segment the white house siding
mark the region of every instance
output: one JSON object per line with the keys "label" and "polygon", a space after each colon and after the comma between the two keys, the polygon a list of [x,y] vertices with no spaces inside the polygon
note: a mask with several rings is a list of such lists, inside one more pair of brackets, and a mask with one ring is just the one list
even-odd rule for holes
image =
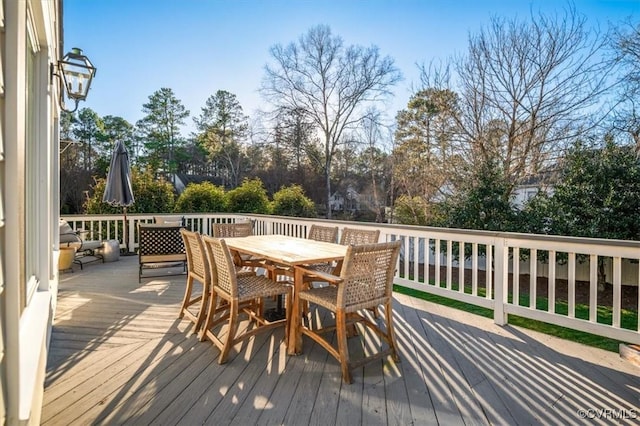
{"label": "white house siding", "polygon": [[58,106],[55,100],[56,88],[49,83],[49,65],[60,57],[59,29],[61,7],[58,0],[0,0],[0,146],[0,424],[14,425],[39,424],[41,408],[47,348],[57,289],[57,225],[59,206],[58,188],[59,164],[58,158],[59,146],[57,131]]}
{"label": "white house siding", "polygon": [[[6,340],[4,323],[6,322],[5,315],[6,298],[5,293],[4,255],[3,255],[5,226],[4,199],[4,185],[0,184],[0,243],[0,276],[0,424],[6,424],[7,396],[7,380],[6,371],[5,340]],[[0,175],[4,182],[4,167],[5,163],[4,146],[4,133],[1,129],[5,128],[4,111],[4,74],[6,50],[4,43],[4,3],[0,2]]]}

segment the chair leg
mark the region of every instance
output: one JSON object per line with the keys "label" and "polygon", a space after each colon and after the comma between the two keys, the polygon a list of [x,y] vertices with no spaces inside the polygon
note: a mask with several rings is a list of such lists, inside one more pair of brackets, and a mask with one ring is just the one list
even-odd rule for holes
{"label": "chair leg", "polygon": [[[309,302],[305,300],[303,303],[301,310],[303,318],[308,316],[309,312]],[[303,286],[305,290],[308,289],[313,288],[313,282],[306,281],[303,281]]]}
{"label": "chair leg", "polygon": [[237,300],[233,300],[231,303],[229,315],[229,327],[227,337],[224,345],[221,351],[218,361],[219,364],[224,364],[226,361],[230,350],[233,344],[237,330],[238,324],[238,304]]}
{"label": "chair leg", "polygon": [[185,292],[180,310],[178,318],[183,318],[186,311],[190,303],[193,286],[193,278],[192,276],[188,276],[186,282]]}
{"label": "chair leg", "polygon": [[397,353],[397,346],[395,342],[395,336],[392,319],[392,311],[391,302],[387,302],[385,305],[385,313],[388,341],[391,351],[392,358],[395,362],[399,362],[400,359]]}
{"label": "chair leg", "polygon": [[207,314],[208,301],[210,296],[210,292],[205,289],[203,283],[203,291],[199,310],[195,324],[193,333],[196,334],[199,332],[203,325],[206,318]]}
{"label": "chair leg", "polygon": [[347,341],[346,318],[345,312],[339,309],[336,313],[336,327],[338,350],[340,357],[340,361],[343,380],[346,384],[350,384],[353,382],[349,366],[350,361]]}
{"label": "chair leg", "polygon": [[212,293],[209,298],[208,306],[206,312],[206,318],[203,326],[200,330],[198,336],[201,342],[205,340],[207,331],[210,329],[214,321],[215,314],[217,306],[217,300],[218,298],[216,292],[212,291]]}

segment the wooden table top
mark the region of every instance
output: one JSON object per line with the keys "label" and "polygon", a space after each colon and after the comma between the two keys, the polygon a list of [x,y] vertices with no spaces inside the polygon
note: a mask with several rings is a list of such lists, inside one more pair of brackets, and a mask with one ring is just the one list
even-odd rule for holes
{"label": "wooden table top", "polygon": [[295,265],[326,262],[343,259],[346,256],[347,246],[334,243],[330,243],[307,239],[280,235],[259,235],[246,237],[228,238],[224,239],[228,247],[232,250],[265,258],[275,262],[292,266]]}

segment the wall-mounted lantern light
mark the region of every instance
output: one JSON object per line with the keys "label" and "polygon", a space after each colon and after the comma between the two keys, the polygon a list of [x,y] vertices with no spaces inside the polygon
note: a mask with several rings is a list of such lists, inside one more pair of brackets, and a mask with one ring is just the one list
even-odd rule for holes
{"label": "wall-mounted lantern light", "polygon": [[[59,103],[62,110],[71,113],[77,110],[79,101],[86,99],[92,80],[96,73],[96,69],[85,55],[82,54],[82,50],[78,48],[74,48],[69,52],[55,65],[51,63],[51,79],[55,74],[60,80]],[[72,99],[75,103],[74,109],[70,110],[66,109],[64,104],[63,91],[68,99]]]}

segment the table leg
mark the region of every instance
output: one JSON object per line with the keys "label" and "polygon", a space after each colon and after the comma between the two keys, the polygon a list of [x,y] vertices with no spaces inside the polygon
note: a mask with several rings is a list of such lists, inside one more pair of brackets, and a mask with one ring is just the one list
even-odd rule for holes
{"label": "table leg", "polygon": [[[277,295],[276,307],[268,310],[264,312],[264,316],[267,321],[272,322],[281,320],[286,318],[286,313],[282,305],[282,295]],[[268,277],[275,282],[278,278],[275,270],[268,268],[267,272]]]}
{"label": "table leg", "polygon": [[296,355],[302,353],[302,337],[300,328],[302,319],[301,316],[301,309],[299,297],[299,294],[302,288],[303,278],[303,274],[298,268],[294,268],[294,290],[291,319],[288,354],[291,355]]}

